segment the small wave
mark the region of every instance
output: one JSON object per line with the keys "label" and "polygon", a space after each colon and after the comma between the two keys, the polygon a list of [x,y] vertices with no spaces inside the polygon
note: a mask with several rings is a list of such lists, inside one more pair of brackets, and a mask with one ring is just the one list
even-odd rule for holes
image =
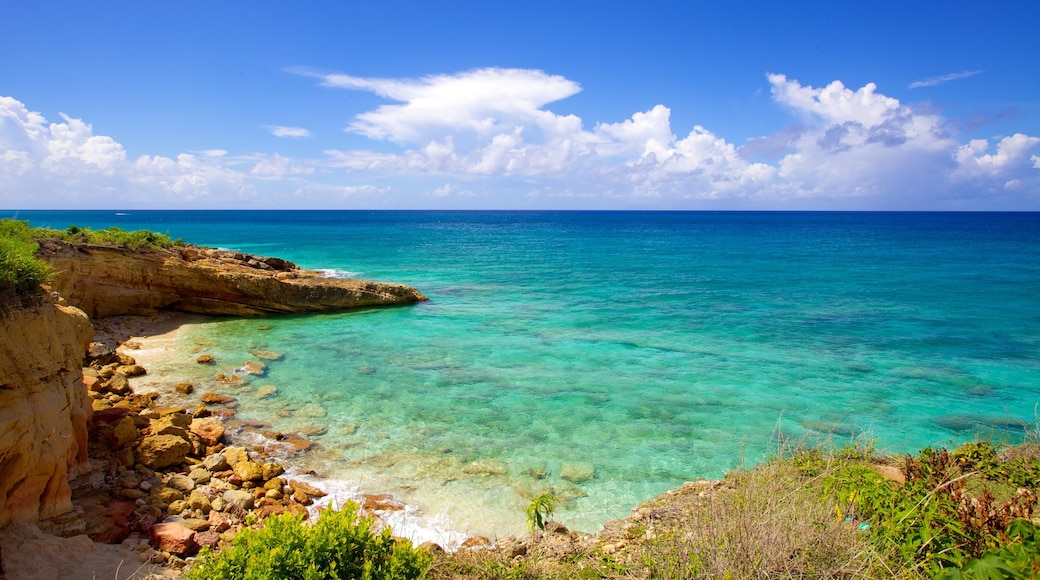
{"label": "small wave", "polygon": [[[290,459],[291,449],[284,444],[254,432],[246,432],[234,436],[234,444],[263,448],[265,455],[282,463],[286,470],[285,477],[303,481],[325,491],[328,495],[316,499],[308,511],[313,519],[319,517],[320,510],[329,507],[340,507],[348,501],[363,503],[366,492],[358,481],[320,478],[300,473]],[[403,510],[376,510],[377,515],[392,529],[395,536],[407,538],[416,546],[426,542],[433,542],[450,552],[456,551],[469,536],[454,529],[448,517],[443,514],[432,517],[425,515],[417,506],[406,504]]]}
{"label": "small wave", "polygon": [[327,278],[356,278],[360,276],[361,272],[332,268],[330,269],[320,269],[317,271],[321,272],[320,277]]}
{"label": "small wave", "polygon": [[[453,529],[452,525],[448,518],[443,514],[432,517],[427,516],[416,506],[406,504],[403,510],[375,510],[380,518],[392,529],[395,536],[406,538],[416,546],[432,541],[451,553],[457,550],[469,536]],[[320,509],[331,507],[341,507],[346,501],[364,502],[364,494],[358,482],[343,480],[314,478],[296,473],[291,467],[286,473],[291,478],[305,481],[327,492],[327,496],[316,499],[314,504],[309,508],[312,518],[318,518]]]}

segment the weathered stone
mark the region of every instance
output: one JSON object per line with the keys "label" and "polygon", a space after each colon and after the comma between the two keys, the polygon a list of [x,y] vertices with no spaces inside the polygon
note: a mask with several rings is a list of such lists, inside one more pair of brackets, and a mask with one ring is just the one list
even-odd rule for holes
{"label": "weathered stone", "polygon": [[251,360],[244,363],[242,368],[246,374],[257,376],[262,376],[266,374],[267,370],[266,365],[261,361],[253,361]]}
{"label": "weathered stone", "polygon": [[507,473],[507,469],[504,463],[499,460],[491,459],[472,462],[463,467],[463,473],[471,475],[490,476],[499,475],[503,475]]}
{"label": "weathered stone", "polygon": [[132,417],[127,416],[117,423],[112,432],[112,449],[120,449],[130,443],[133,443],[137,439],[139,434],[134,421]]}
{"label": "weathered stone", "polygon": [[231,446],[226,448],[222,451],[222,455],[226,458],[227,463],[232,466],[240,461],[249,461],[249,455],[245,448],[237,446]]}
{"label": "weathered stone", "polygon": [[191,394],[194,390],[194,386],[191,382],[181,381],[174,385],[175,390],[183,394]]}
{"label": "weathered stone", "polygon": [[181,474],[175,474],[170,476],[166,483],[166,485],[185,493],[190,492],[195,486],[195,482],[188,476]]}
{"label": "weathered stone", "polygon": [[258,388],[257,393],[257,398],[262,400],[275,396],[278,392],[278,387],[271,385],[265,385]]}
{"label": "weathered stone", "polygon": [[210,405],[221,404],[226,404],[235,401],[235,398],[231,396],[212,392],[209,392],[202,395],[201,400],[204,404]]}
{"label": "weathered stone", "polygon": [[227,448],[221,453],[217,453],[207,456],[205,460],[203,460],[202,466],[210,472],[219,472],[228,470],[230,466],[224,453],[231,448]]}
{"label": "weathered stone", "polygon": [[143,366],[132,363],[128,365],[122,365],[116,369],[116,373],[125,375],[127,377],[131,377],[142,376],[148,373]]}
{"label": "weathered stone", "polygon": [[208,514],[212,509],[212,505],[208,497],[203,493],[198,490],[193,490],[185,501],[190,509],[200,511],[204,514]]}
{"label": "weathered stone", "polygon": [[171,487],[163,485],[158,485],[149,489],[149,497],[157,501],[168,505],[176,501],[183,500],[185,496],[181,491]]}
{"label": "weathered stone", "polygon": [[302,434],[308,437],[319,437],[327,433],[328,429],[322,425],[308,425],[302,429]]}
{"label": "weathered stone", "polygon": [[171,514],[181,514],[188,509],[188,503],[184,500],[176,500],[168,504],[166,511]]}
{"label": "weathered stone", "polygon": [[225,431],[224,425],[219,419],[211,418],[196,418],[190,422],[190,431],[199,437],[205,445],[211,446],[220,443],[224,435]]}
{"label": "weathered stone", "polygon": [[298,491],[312,497],[324,497],[328,493],[306,482],[298,480],[290,480],[288,484],[294,491]]}
{"label": "weathered stone", "polygon": [[579,484],[590,480],[595,477],[595,469],[592,464],[584,463],[564,463],[561,468],[560,475],[561,478],[576,484]]}
{"label": "weathered stone", "polygon": [[266,489],[264,496],[270,499],[279,500],[284,497],[284,493],[279,489]]}
{"label": "weathered stone", "polygon": [[203,532],[209,530],[210,525],[207,519],[187,518],[180,523],[189,529],[196,532]]}
{"label": "weathered stone", "polygon": [[210,482],[212,475],[209,470],[201,467],[192,469],[188,476],[197,485],[204,485]]}
{"label": "weathered stone", "polygon": [[106,382],[103,388],[103,391],[119,395],[124,395],[131,392],[131,388],[128,380],[125,375],[116,373],[112,375]]}
{"label": "weathered stone", "polygon": [[397,511],[404,510],[406,506],[389,494],[366,494],[362,496],[361,504],[363,508],[370,511]]}
{"label": "weathered stone", "polygon": [[247,491],[239,490],[229,490],[224,492],[223,496],[223,500],[228,504],[237,506],[242,509],[248,510],[253,508],[254,504],[254,498],[253,494]]}
{"label": "weathered stone", "polygon": [[303,505],[310,505],[313,503],[313,499],[301,490],[293,490],[292,497],[293,500]]}
{"label": "weathered stone", "polygon": [[279,464],[272,462],[266,462],[261,465],[262,471],[262,475],[261,479],[265,481],[270,480],[277,477],[285,472],[284,468]]}
{"label": "weathered stone", "polygon": [[195,540],[195,532],[189,529],[180,523],[174,522],[153,525],[150,532],[150,542],[156,548],[180,557],[186,557],[196,554],[200,547]]}
{"label": "weathered stone", "polygon": [[202,532],[196,532],[195,540],[199,544],[200,548],[205,548],[216,549],[220,542],[220,534],[212,531],[206,531]]}
{"label": "weathered stone", "polygon": [[203,354],[196,358],[196,362],[199,364],[203,364],[208,365],[215,364],[216,360],[212,355],[207,354]]}
{"label": "weathered stone", "polygon": [[233,472],[244,481],[261,481],[263,478],[263,468],[261,464],[248,460],[246,461],[238,461],[232,466]]}
{"label": "weathered stone", "polygon": [[323,407],[314,403],[309,403],[298,409],[298,414],[306,417],[319,418],[327,417],[327,410]]}
{"label": "weathered stone", "polygon": [[152,469],[160,469],[184,462],[186,457],[192,450],[191,444],[183,438],[175,435],[164,434],[144,438],[138,445],[134,451],[138,462]]}

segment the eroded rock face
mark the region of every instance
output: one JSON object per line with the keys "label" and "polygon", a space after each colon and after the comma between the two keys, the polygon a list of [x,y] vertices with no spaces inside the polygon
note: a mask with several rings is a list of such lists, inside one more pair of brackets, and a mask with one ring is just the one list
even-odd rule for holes
{"label": "eroded rock face", "polygon": [[410,304],[427,299],[415,289],[405,285],[349,279],[326,278],[313,271],[303,270],[284,260],[191,246],[171,250],[150,248],[134,249],[43,241],[39,253],[58,274],[53,286],[69,302],[96,318],[125,314],[151,315],[163,309],[203,314],[245,316],[275,313],[315,312],[394,304]]}
{"label": "eroded rock face", "polygon": [[35,521],[60,515],[72,509],[68,478],[90,470],[87,456],[87,427],[91,406],[82,378],[82,360],[93,335],[93,328],[83,311],[50,301],[45,301],[37,306],[0,313],[0,526],[16,521]]}

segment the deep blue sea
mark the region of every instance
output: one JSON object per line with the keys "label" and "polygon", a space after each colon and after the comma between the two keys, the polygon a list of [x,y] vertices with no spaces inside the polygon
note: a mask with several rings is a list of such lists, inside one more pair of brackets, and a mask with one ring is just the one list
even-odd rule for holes
{"label": "deep blue sea", "polygon": [[[1036,417],[1040,394],[1040,213],[967,213],[220,211],[20,211],[35,226],[152,229],[199,244],[287,258],[306,268],[413,285],[431,298],[421,305],[335,314],[210,321],[186,328],[180,371],[169,371],[169,385],[184,372],[204,390],[238,389],[241,416],[269,421],[283,432],[323,425],[322,448],[298,460],[348,489],[392,493],[413,506],[409,516],[443,530],[499,535],[522,531],[529,497],[549,487],[568,501],[556,519],[588,532],[658,493],[699,477],[712,478],[762,459],[782,436],[795,441],[816,432],[840,442],[859,435],[894,453],[984,436],[1018,441]],[[284,354],[246,387],[217,386],[211,375],[240,366],[255,348]],[[205,369],[191,363],[200,351],[213,353],[227,368]],[[259,386],[275,386],[278,394],[260,399]]]}

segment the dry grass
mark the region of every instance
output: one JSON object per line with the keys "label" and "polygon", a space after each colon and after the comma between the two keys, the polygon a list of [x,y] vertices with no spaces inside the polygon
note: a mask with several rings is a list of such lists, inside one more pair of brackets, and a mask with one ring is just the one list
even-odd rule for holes
{"label": "dry grass", "polygon": [[826,579],[875,577],[881,564],[874,555],[865,532],[838,516],[838,506],[823,497],[815,479],[804,480],[797,468],[789,462],[772,462],[753,470],[732,475],[719,485],[697,492],[691,500],[670,503],[669,509],[676,511],[643,548],[643,561],[653,578],[691,579],[696,578],[813,578]]}

